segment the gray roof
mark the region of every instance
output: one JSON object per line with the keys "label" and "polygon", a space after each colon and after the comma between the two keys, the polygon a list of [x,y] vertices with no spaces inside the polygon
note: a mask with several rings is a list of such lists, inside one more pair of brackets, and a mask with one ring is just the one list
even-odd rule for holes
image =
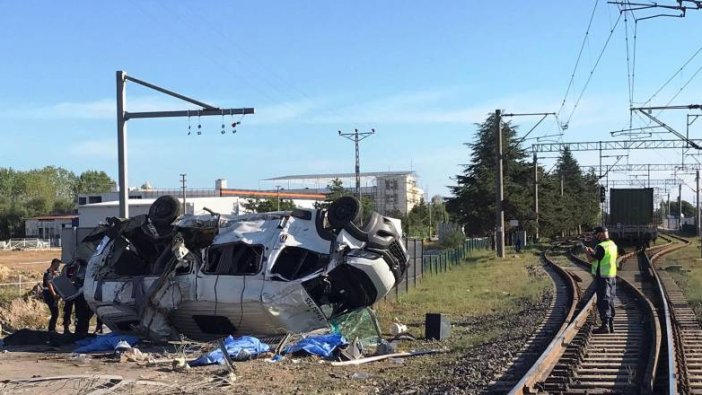
{"label": "gray roof", "polygon": [[[337,178],[354,178],[356,173],[330,173],[328,174],[318,174],[296,175],[283,176],[264,179],[264,181],[298,180],[320,179]],[[416,176],[415,171],[390,171],[386,172],[361,172],[360,177],[377,177],[392,176],[411,175]]]}

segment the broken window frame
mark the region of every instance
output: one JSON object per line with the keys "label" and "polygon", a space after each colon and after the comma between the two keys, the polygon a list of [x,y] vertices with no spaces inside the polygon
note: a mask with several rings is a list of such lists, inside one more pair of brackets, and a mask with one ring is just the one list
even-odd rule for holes
{"label": "broken window frame", "polygon": [[[261,274],[263,270],[263,259],[265,248],[264,244],[249,244],[242,241],[237,241],[229,243],[213,245],[207,248],[203,262],[200,269],[201,273],[205,275],[249,276]],[[206,270],[210,267],[210,254],[215,250],[235,249],[237,246],[242,246],[244,252],[248,249],[253,250],[256,256],[256,271],[252,272],[246,271],[238,273],[230,273],[234,264],[232,260],[236,252],[232,251],[230,262],[228,263],[226,273],[223,267],[221,271],[219,267],[223,264],[221,261],[221,254],[215,268],[211,271]],[[241,260],[243,257],[243,252],[242,252],[238,259]],[[249,267],[250,263],[246,266]]]}
{"label": "broken window frame", "polygon": [[[325,254],[306,248],[299,246],[295,246],[285,245],[278,254],[275,261],[271,267],[270,271],[271,279],[285,281],[293,281],[301,279],[317,273],[323,272],[328,266],[331,258],[330,254]],[[281,259],[285,260],[290,259],[290,260],[294,259],[285,257],[286,251],[296,251],[301,250],[304,252],[304,256],[298,257],[297,262],[290,262],[290,264],[296,263],[297,267],[291,274],[290,276],[286,276],[286,274],[276,270],[280,265],[284,265],[288,263],[287,261],[281,261]],[[313,270],[308,270],[300,274],[302,270],[305,266],[305,262],[311,254],[315,254],[318,258],[317,267]],[[321,265],[319,265],[319,260],[323,261]]]}

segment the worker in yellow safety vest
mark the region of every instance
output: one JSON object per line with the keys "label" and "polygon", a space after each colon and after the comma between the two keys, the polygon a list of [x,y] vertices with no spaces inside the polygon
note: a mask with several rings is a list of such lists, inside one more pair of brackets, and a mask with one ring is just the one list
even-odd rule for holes
{"label": "worker in yellow safety vest", "polygon": [[591,271],[595,278],[595,282],[597,298],[597,305],[601,321],[601,326],[592,331],[595,333],[614,333],[614,327],[613,322],[615,315],[615,311],[614,300],[616,296],[616,281],[617,269],[618,247],[609,237],[607,228],[602,226],[598,226],[594,229],[593,233],[598,243],[595,249],[588,247],[586,249],[586,253],[591,264]]}

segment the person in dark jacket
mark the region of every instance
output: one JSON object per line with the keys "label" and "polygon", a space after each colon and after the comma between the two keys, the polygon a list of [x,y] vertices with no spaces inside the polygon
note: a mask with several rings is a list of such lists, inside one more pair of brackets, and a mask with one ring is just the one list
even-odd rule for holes
{"label": "person in dark jacket", "polygon": [[56,332],[56,324],[58,317],[58,302],[59,296],[51,282],[52,279],[60,274],[59,269],[61,263],[60,259],[55,258],[51,261],[50,266],[44,273],[42,282],[43,288],[42,294],[44,302],[47,304],[51,314],[48,327],[48,331],[52,332]]}
{"label": "person in dark jacket", "polygon": [[[90,319],[93,317],[93,313],[88,305],[82,292],[74,299],[74,303],[76,318],[76,335],[84,337],[89,334]],[[78,289],[82,289],[87,267],[87,262],[83,259],[77,258],[78,267],[74,281],[74,286]]]}
{"label": "person in dark jacket", "polygon": [[617,259],[619,250],[617,246],[609,237],[607,228],[598,225],[593,232],[598,244],[594,250],[590,247],[586,247],[586,253],[591,264],[591,271],[595,279],[597,299],[597,305],[601,321],[601,326],[592,332],[598,334],[614,333],[614,324],[615,310],[614,301],[616,294]]}
{"label": "person in dark jacket", "polygon": [[[63,326],[65,334],[70,334],[70,327],[72,320],[71,318],[73,314],[74,304],[74,300],[73,299],[69,300],[64,300],[63,313]],[[73,282],[77,273],[78,269],[78,264],[75,259],[73,262],[66,264],[62,272],[67,278]]]}

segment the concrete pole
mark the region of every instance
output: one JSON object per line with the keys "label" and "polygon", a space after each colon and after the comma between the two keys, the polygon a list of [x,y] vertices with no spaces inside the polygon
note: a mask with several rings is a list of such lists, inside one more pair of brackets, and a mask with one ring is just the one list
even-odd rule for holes
{"label": "concrete pole", "polygon": [[670,193],[668,190],[667,197],[667,228],[671,229],[670,228],[670,221],[672,217],[671,210],[670,197]]}
{"label": "concrete pole", "polygon": [[539,212],[538,189],[538,161],[536,152],[535,151],[533,156],[534,162],[534,205],[536,221],[535,237],[538,242],[539,236]]}
{"label": "concrete pole", "polygon": [[276,185],[276,189],[277,203],[277,211],[280,211],[280,191],[281,187],[280,185]]}
{"label": "concrete pole", "polygon": [[682,208],[681,202],[681,198],[682,184],[679,184],[678,204],[678,214],[677,225],[679,231],[681,228]]}
{"label": "concrete pole", "polygon": [[125,113],[124,109],[126,105],[126,95],[125,82],[126,72],[117,70],[116,75],[117,91],[116,89],[117,105],[118,151],[118,171],[119,193],[119,217],[124,218],[129,218],[128,197],[128,180],[126,159],[127,157],[127,145],[126,124]]}
{"label": "concrete pole", "polygon": [[503,163],[502,158],[503,152],[501,126],[501,110],[495,110],[496,136],[496,162],[497,166],[496,183],[496,253],[498,257],[505,258],[504,229],[504,214],[502,204],[504,198],[503,181]]}
{"label": "concrete pole", "polygon": [[696,173],[696,227],[699,238],[700,236],[701,246],[700,250],[701,252],[701,258],[702,256],[702,232],[700,232],[701,223],[700,218],[700,190],[699,185],[700,179],[699,170],[697,170]]}
{"label": "concrete pole", "polygon": [[183,213],[185,214],[187,213],[186,194],[187,186],[186,182],[187,182],[185,173],[180,173],[181,179],[182,189],[183,209]]}

